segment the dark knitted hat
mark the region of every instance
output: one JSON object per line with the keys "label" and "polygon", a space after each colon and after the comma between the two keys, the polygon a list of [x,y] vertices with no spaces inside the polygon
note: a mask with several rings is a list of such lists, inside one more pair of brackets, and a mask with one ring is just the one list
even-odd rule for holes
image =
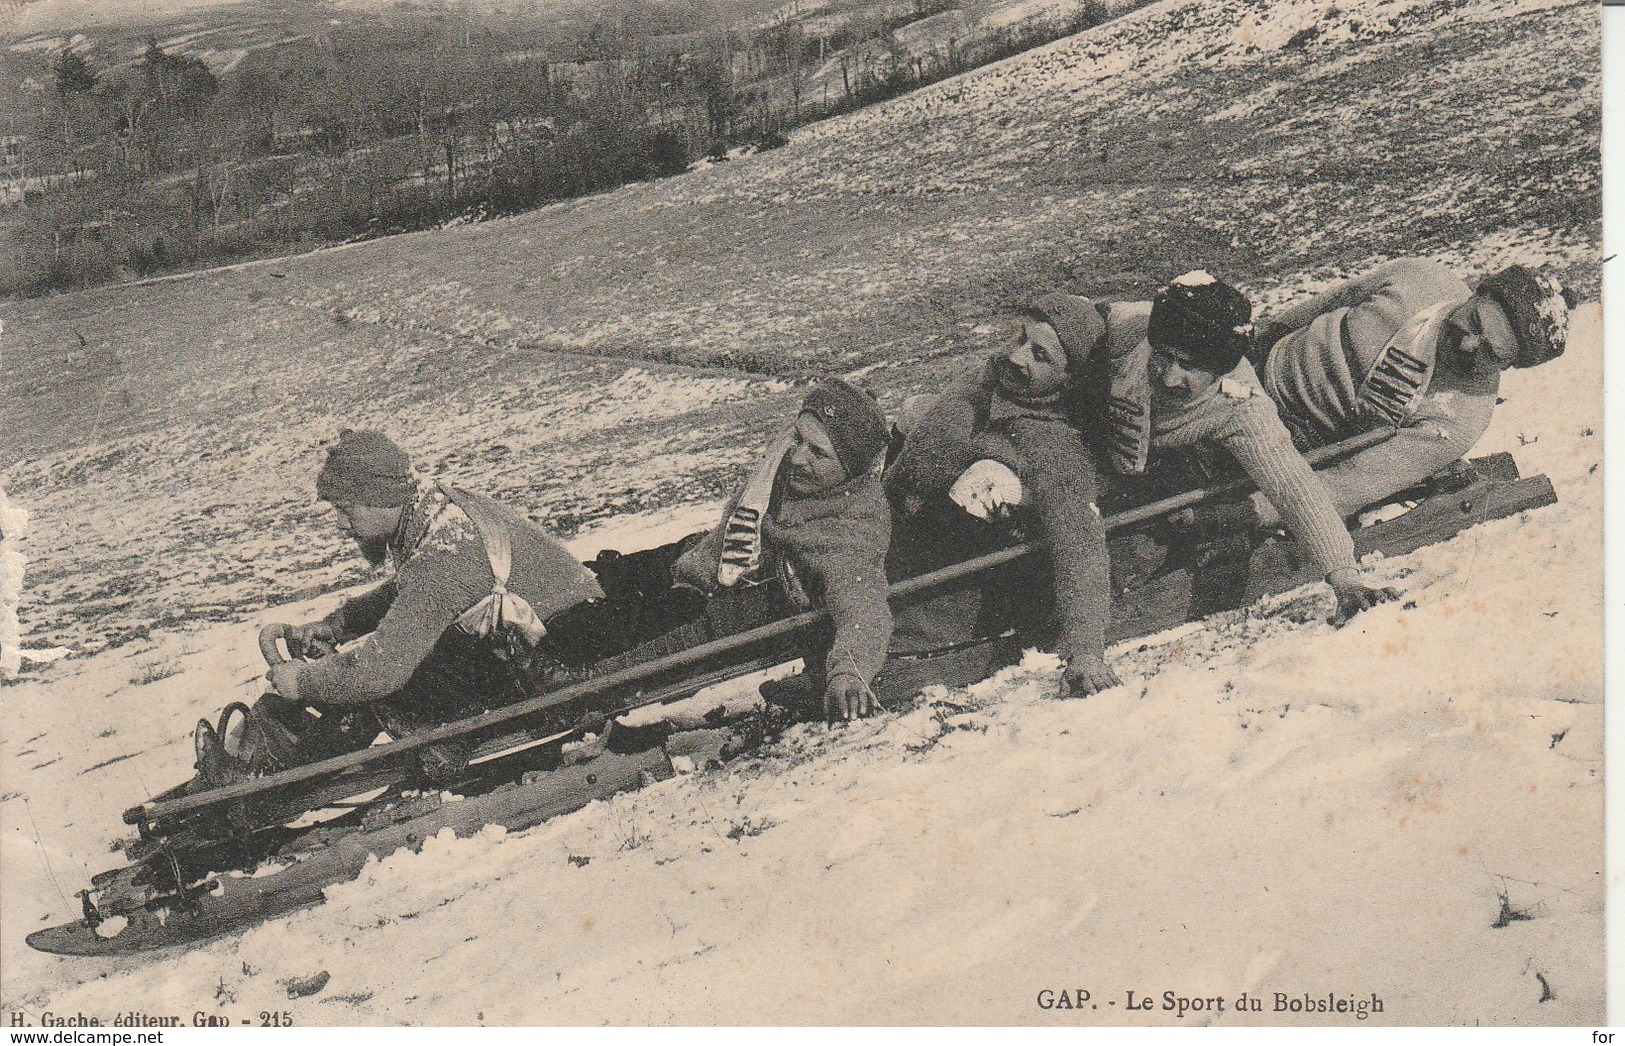
{"label": "dark knitted hat", "polygon": [[1046,323],[1055,330],[1063,350],[1066,354],[1069,371],[1075,373],[1082,368],[1106,330],[1104,320],[1090,299],[1061,292],[1051,292],[1039,298],[1023,310],[1023,317]]}
{"label": "dark knitted hat", "polygon": [[839,379],[826,379],[816,386],[803,401],[800,412],[814,416],[827,431],[836,450],[837,456],[849,475],[854,477],[869,471],[886,445],[888,433],[884,414],[874,399],[866,393]]}
{"label": "dark knitted hat", "polygon": [[406,505],[412,500],[415,489],[410,460],[398,446],[380,432],[368,430],[343,430],[337,443],[328,449],[328,457],[317,478],[316,486],[318,498],[328,502],[390,508]]}
{"label": "dark knitted hat", "polygon": [[1251,303],[1244,293],[1198,269],[1178,277],[1155,295],[1150,316],[1148,338],[1153,346],[1166,346],[1189,356],[1192,362],[1217,374],[1226,374],[1239,363],[1248,349],[1254,330],[1251,320]]}
{"label": "dark knitted hat", "polygon": [[1571,304],[1570,297],[1555,276],[1543,271],[1534,271],[1520,265],[1513,265],[1481,281],[1476,293],[1490,298],[1503,309],[1518,339],[1519,351],[1513,367],[1533,367],[1562,355],[1565,350]]}

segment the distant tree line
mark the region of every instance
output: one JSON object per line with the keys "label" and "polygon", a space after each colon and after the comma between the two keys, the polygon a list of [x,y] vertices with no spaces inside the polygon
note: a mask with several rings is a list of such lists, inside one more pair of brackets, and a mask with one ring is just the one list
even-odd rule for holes
{"label": "distant tree line", "polygon": [[1096,0],[1065,21],[1010,27],[912,46],[899,42],[899,29],[952,9],[946,0],[913,0],[866,10],[820,33],[790,16],[752,28],[688,28],[648,13],[661,8],[634,5],[582,29],[571,41],[545,43],[468,18],[395,12],[380,21],[342,25],[294,44],[251,50],[225,73],[150,39],[136,62],[114,66],[79,48],[59,51],[33,90],[17,94],[11,131],[15,149],[0,217],[0,247],[11,255],[0,294],[33,294],[436,225],[453,219],[505,214],[635,181],[681,173],[695,160],[743,144],[773,145],[795,126],[861,107],[1098,24],[1112,13]]}

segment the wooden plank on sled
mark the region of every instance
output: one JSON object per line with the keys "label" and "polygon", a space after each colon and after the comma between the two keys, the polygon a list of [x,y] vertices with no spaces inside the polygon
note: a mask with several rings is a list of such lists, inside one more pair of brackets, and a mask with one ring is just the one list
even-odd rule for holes
{"label": "wooden plank on sled", "polygon": [[[1320,570],[1291,541],[1269,541],[1244,562],[1218,562],[1202,567],[1177,569],[1156,577],[1143,587],[1124,592],[1114,602],[1107,638],[1113,642],[1147,635],[1218,612],[1249,605],[1264,597],[1322,579]],[[1557,495],[1545,475],[1511,482],[1494,478],[1478,478],[1460,490],[1430,496],[1402,515],[1358,529],[1353,535],[1358,556],[1379,552],[1391,558],[1449,538],[1473,525],[1555,503]],[[1491,475],[1504,463],[1496,462]]]}
{"label": "wooden plank on sled", "polygon": [[603,754],[588,762],[547,772],[535,780],[455,802],[441,803],[431,811],[371,830],[345,833],[312,853],[300,855],[275,872],[258,872],[253,876],[218,874],[184,896],[156,899],[151,906],[102,920],[85,919],[29,934],[27,944],[36,950],[63,955],[92,956],[122,955],[202,940],[323,901],[325,887],[356,877],[369,858],[386,857],[404,847],[415,851],[442,829],[449,828],[462,838],[492,823],[517,831],[673,774],[672,766],[662,747],[631,755]]}

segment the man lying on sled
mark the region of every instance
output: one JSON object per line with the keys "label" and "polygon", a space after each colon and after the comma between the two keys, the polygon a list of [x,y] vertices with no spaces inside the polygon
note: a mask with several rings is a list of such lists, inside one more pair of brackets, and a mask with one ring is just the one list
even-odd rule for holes
{"label": "man lying on sled", "polygon": [[[1252,352],[1265,388],[1302,449],[1324,445],[1379,426],[1394,426],[1396,434],[1385,442],[1355,454],[1320,473],[1340,514],[1351,515],[1448,467],[1470,451],[1490,424],[1503,369],[1537,366],[1561,355],[1565,350],[1571,302],[1554,275],[1515,264],[1481,281],[1475,291],[1441,264],[1422,259],[1398,259],[1294,305],[1262,324]],[[1265,525],[1275,520],[1267,504],[1253,504]]]}
{"label": "man lying on sled", "polygon": [[773,642],[774,656],[805,661],[803,673],[762,684],[763,698],[804,718],[820,714],[832,722],[865,716],[876,710],[876,679],[886,661],[893,622],[884,567],[892,520],[879,475],[888,432],[885,416],[871,395],[832,378],[816,385],[728,502],[717,527],[666,546],[625,554],[606,550],[592,564],[609,596],[567,613],[569,618],[606,614],[612,620],[629,620],[643,637],[633,648],[592,666],[595,673],[640,663],[754,629],[809,610],[824,609],[830,618],[824,627],[798,639]]}
{"label": "man lying on sled", "polygon": [[1259,490],[1243,505],[1209,504],[1178,514],[1173,521],[1208,539],[1239,530],[1246,541],[1257,540],[1252,518],[1236,521],[1254,505],[1267,506],[1321,571],[1337,599],[1333,622],[1340,624],[1373,604],[1395,597],[1395,590],[1365,586],[1355,557],[1353,540],[1324,482],[1297,450],[1274,402],[1266,395],[1246,355],[1254,333],[1251,302],[1242,292],[1201,270],[1183,274],[1158,291],[1152,302],[1095,303],[1105,325],[1097,352],[1098,374],[1107,403],[1101,435],[1118,487],[1154,486],[1171,474],[1210,476],[1237,465]]}
{"label": "man lying on sled", "polygon": [[1086,366],[1104,326],[1083,299],[1048,296],[1020,313],[1016,337],[1007,349],[960,372],[937,396],[909,401],[899,421],[900,448],[885,477],[896,520],[889,566],[895,581],[938,569],[1008,547],[1019,528],[1044,551],[930,591],[899,608],[889,675],[913,688],[931,683],[962,685],[977,681],[1019,658],[1024,647],[1052,648],[1064,660],[1063,693],[1080,698],[1120,684],[1104,659],[1105,631],[1111,596],[1104,524],[1099,510],[1101,467],[1094,443],[1087,437],[1101,406],[1087,394]]}
{"label": "man lying on sled", "polygon": [[764,583],[767,589],[749,599],[777,606],[783,615],[821,607],[830,615],[829,627],[815,634],[802,649],[805,671],[791,682],[763,685],[764,696],[777,703],[803,707],[820,702],[824,716],[831,721],[870,715],[875,709],[874,680],[886,659],[893,623],[884,564],[892,523],[879,472],[887,434],[886,418],[872,396],[833,378],[821,383],[805,398],[791,427],[772,443],[740,491],[726,504],[721,523],[690,546],[672,567],[672,580],[716,598]]}
{"label": "man lying on sled", "polygon": [[[316,483],[318,497],[333,506],[339,528],[354,539],[369,564],[394,566],[390,579],[320,619],[287,632],[292,659],[272,666],[267,677],[272,689],[251,709],[236,704],[227,710],[220,730],[201,720],[195,731],[197,767],[202,780],[213,787],[364,747],[382,730],[396,737],[527,697],[538,662],[558,663],[558,657],[536,657],[538,645],[567,610],[603,598],[597,579],[561,543],[516,511],[491,499],[418,477],[405,453],[383,434],[371,431],[344,431],[330,451]],[[431,780],[443,780],[462,770],[470,751],[465,744],[432,745],[419,755]],[[336,645],[359,640],[340,653]]]}

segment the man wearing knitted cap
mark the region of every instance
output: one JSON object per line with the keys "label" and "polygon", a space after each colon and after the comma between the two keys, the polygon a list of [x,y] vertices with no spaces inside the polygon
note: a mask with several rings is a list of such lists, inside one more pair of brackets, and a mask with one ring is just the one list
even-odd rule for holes
{"label": "man wearing knitted cap", "polygon": [[841,380],[822,381],[805,398],[792,426],[773,442],[743,487],[728,503],[719,526],[702,537],[673,565],[673,580],[717,597],[759,582],[772,582],[773,595],[787,600],[786,612],[821,608],[829,613],[830,626],[811,641],[803,655],[807,669],[796,688],[822,700],[824,714],[831,722],[869,715],[875,710],[874,679],[885,661],[893,626],[884,561],[890,537],[890,514],[878,471],[887,436],[886,418],[873,398]]}
{"label": "man wearing knitted cap", "polygon": [[1553,275],[1514,265],[1482,281],[1475,291],[1441,264],[1421,259],[1399,259],[1290,307],[1263,325],[1254,352],[1266,388],[1302,448],[1324,445],[1379,426],[1395,426],[1393,438],[1346,458],[1320,473],[1340,514],[1350,515],[1432,475],[1468,453],[1489,425],[1498,395],[1501,371],[1509,367],[1532,367],[1561,355],[1566,345],[1569,305],[1566,293]]}
{"label": "man wearing knitted cap", "polygon": [[[1099,305],[1106,324],[1099,356],[1105,367],[1105,438],[1107,454],[1115,472],[1126,477],[1144,474],[1155,456],[1190,452],[1199,457],[1216,450],[1233,459],[1259,489],[1258,502],[1270,506],[1325,575],[1338,601],[1333,621],[1340,623],[1369,606],[1396,595],[1391,589],[1372,589],[1361,583],[1352,539],[1324,484],[1297,450],[1272,401],[1265,395],[1245,354],[1252,340],[1251,304],[1243,293],[1200,270],[1179,277],[1158,292],[1152,303],[1130,302]],[[1251,533],[1256,527],[1256,517],[1225,523]],[[1209,512],[1185,513],[1187,525],[1216,518]]]}
{"label": "man wearing knitted cap", "polygon": [[[233,753],[207,722],[198,724],[199,771],[216,782],[251,772],[271,771],[370,742],[380,724],[395,734],[466,715],[528,696],[510,661],[517,638],[532,647],[546,632],[545,622],[566,609],[604,595],[593,576],[560,543],[516,511],[487,498],[417,478],[405,453],[381,432],[345,430],[330,451],[316,483],[318,497],[332,504],[340,530],[352,537],[372,565],[394,564],[393,576],[379,587],[346,602],[322,620],[291,630],[293,653],[328,655],[272,665],[267,676],[274,692],[248,713],[241,746]],[[463,753],[433,745],[424,760],[431,777],[457,772]],[[358,709],[371,714],[359,718],[348,742],[336,734]],[[319,720],[304,713],[306,706],[325,712]],[[355,645],[335,654],[336,645],[352,641]]]}
{"label": "man wearing knitted cap", "polygon": [[1110,595],[1104,525],[1097,507],[1099,471],[1094,448],[1083,436],[1093,412],[1079,396],[1084,367],[1105,326],[1087,300],[1048,294],[1021,313],[1019,334],[1011,347],[951,380],[946,390],[921,407],[886,478],[897,518],[890,564],[894,577],[914,576],[1006,546],[1013,537],[1004,517],[1031,528],[1049,562],[1022,561],[939,589],[900,608],[893,646],[899,668],[915,665],[922,682],[972,683],[1018,657],[1024,645],[1052,645],[1066,664],[1062,693],[1081,698],[1120,684],[1103,656]]}

